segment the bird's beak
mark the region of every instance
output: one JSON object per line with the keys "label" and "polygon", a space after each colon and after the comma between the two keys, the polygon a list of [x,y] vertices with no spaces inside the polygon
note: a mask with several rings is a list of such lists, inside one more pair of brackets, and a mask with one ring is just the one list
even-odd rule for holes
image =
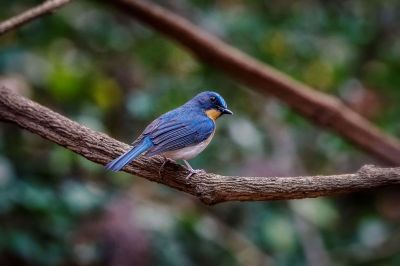
{"label": "bird's beak", "polygon": [[226,114],[233,115],[233,112],[230,110],[226,108],[222,109],[222,114]]}

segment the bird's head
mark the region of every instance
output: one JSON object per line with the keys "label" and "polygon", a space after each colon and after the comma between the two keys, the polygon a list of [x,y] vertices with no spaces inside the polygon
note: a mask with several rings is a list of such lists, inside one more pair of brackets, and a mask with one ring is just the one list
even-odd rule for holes
{"label": "bird's head", "polygon": [[225,100],[218,93],[209,91],[205,91],[195,96],[192,100],[193,101],[204,111],[207,116],[215,121],[218,118],[224,114],[228,114],[232,115],[234,113],[228,109]]}

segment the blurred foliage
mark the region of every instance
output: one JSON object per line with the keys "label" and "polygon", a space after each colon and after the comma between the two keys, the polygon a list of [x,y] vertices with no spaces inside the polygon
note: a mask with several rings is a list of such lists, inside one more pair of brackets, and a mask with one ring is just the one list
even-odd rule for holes
{"label": "blurred foliage", "polygon": [[[400,265],[400,196],[397,190],[388,189],[339,197],[285,202],[261,203],[228,203],[213,207],[206,207],[182,193],[120,173],[108,173],[101,167],[32,134],[6,124],[0,125],[0,265],[266,265],[272,261],[277,265],[323,265],[330,261],[334,265]],[[198,61],[179,46],[110,7],[87,1],[75,1],[50,16],[46,16],[0,38],[0,80],[42,104],[94,129],[107,133],[120,140],[131,142],[152,119],[184,102],[200,91],[210,89],[220,92],[226,99],[236,116],[220,118],[217,133],[211,145],[193,162],[194,166],[223,174],[254,175],[287,175],[340,173],[354,171],[366,163],[379,163],[359,151],[344,140],[311,124],[275,99],[262,97]],[[393,135],[400,136],[400,31],[400,2],[395,0],[377,1],[292,1],[239,1],[235,0],[193,1],[160,1],[162,5],[183,15],[195,23],[258,59],[321,91],[334,95]],[[41,2],[36,0],[14,1],[1,0],[0,19],[5,19]],[[118,204],[123,194],[130,194],[134,205]]]}

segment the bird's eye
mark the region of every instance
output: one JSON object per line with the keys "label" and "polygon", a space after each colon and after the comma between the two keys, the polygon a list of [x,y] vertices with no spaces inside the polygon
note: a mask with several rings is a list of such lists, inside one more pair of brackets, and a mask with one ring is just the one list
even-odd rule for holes
{"label": "bird's eye", "polygon": [[211,102],[215,102],[216,101],[216,97],[212,96],[213,97],[210,97]]}

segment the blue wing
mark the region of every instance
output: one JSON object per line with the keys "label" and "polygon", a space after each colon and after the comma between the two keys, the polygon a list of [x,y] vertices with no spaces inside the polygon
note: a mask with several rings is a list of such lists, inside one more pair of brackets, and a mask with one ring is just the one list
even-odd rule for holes
{"label": "blue wing", "polygon": [[[149,136],[154,145],[145,155],[151,156],[165,152],[177,150],[198,144],[207,139],[214,132],[215,126],[214,122],[207,117],[198,116],[200,117],[193,117],[189,120],[175,119],[167,119],[156,122],[154,126],[150,125],[143,134],[145,136]],[[151,126],[154,128],[148,130]]]}

